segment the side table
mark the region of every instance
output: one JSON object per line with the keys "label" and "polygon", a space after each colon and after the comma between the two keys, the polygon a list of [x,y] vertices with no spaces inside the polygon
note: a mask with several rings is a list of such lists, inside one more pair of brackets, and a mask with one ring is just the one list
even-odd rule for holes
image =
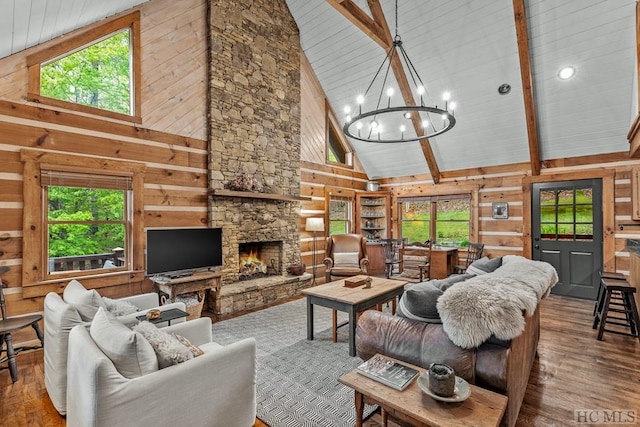
{"label": "side table", "polygon": [[[508,397],[470,384],[471,394],[465,401],[454,403],[446,403],[435,400],[422,392],[418,385],[416,380],[403,391],[398,391],[377,381],[360,374],[353,370],[341,376],[338,381],[354,390],[356,417],[356,427],[361,427],[363,423],[363,411],[365,402],[378,405],[381,409],[382,426],[386,426],[388,415],[412,426],[455,426],[482,427],[498,427],[506,409]],[[425,369],[400,361],[405,365],[415,368],[424,373]]]}
{"label": "side table", "polygon": [[189,313],[179,309],[175,308],[170,310],[161,311],[160,316],[156,318],[151,320],[146,317],[146,315],[137,316],[136,318],[140,321],[148,321],[153,324],[157,324],[159,323],[166,322],[171,326],[171,321],[180,318],[187,317]]}
{"label": "side table", "polygon": [[[190,276],[166,279],[152,278],[156,291],[166,294],[171,302],[175,302],[176,295],[203,291],[207,289],[215,289],[215,313],[220,314],[221,283],[222,284],[221,278],[222,276],[221,272],[212,272],[206,271],[204,272],[197,272]],[[163,297],[161,295],[161,302],[164,303]]]}

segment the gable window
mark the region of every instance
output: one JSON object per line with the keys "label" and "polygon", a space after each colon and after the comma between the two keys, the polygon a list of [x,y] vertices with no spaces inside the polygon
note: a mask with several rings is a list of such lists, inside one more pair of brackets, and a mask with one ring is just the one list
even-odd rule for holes
{"label": "gable window", "polygon": [[328,103],[326,103],[327,118],[326,121],[326,159],[327,163],[336,164],[348,167],[353,167],[353,158],[352,149],[350,145],[347,141]]}
{"label": "gable window", "polygon": [[418,242],[422,243],[428,240],[442,245],[461,246],[467,246],[470,239],[471,221],[471,195],[452,195],[450,196],[437,196],[399,199],[399,214],[401,218],[401,238],[407,238],[409,242]]}
{"label": "gable window", "polygon": [[29,100],[68,109],[136,122],[140,122],[140,82],[139,11],[89,29],[84,33],[73,36],[56,45],[28,57],[27,62],[29,73]]}
{"label": "gable window", "polygon": [[40,84],[40,94],[46,97],[130,115],[132,110],[131,101],[131,81],[130,29],[125,29],[99,42],[84,48],[74,53],[41,65]]}
{"label": "gable window", "polygon": [[[37,284],[65,282],[72,277],[85,279],[91,285],[91,277],[97,278],[92,287],[109,286],[130,282],[137,276],[144,277],[143,179],[145,166],[142,164],[23,149],[20,156],[24,163],[23,286],[26,295],[35,296],[44,291]],[[99,280],[100,275],[111,274],[109,281]],[[122,274],[119,280],[112,276]]]}

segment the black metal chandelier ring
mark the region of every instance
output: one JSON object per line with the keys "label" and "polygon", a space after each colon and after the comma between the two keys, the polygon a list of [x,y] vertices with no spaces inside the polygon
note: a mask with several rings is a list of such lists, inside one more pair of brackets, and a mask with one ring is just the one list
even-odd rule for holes
{"label": "black metal chandelier ring", "polygon": [[[403,106],[385,108],[362,113],[351,118],[349,122],[344,124],[343,131],[348,137],[365,142],[382,143],[399,143],[415,141],[426,138],[434,137],[447,131],[454,127],[456,120],[454,116],[448,111],[437,107],[423,106],[412,106],[407,105]],[[438,130],[434,128],[432,132],[425,131],[423,135],[410,136],[406,137],[402,136],[396,139],[380,139],[380,135],[373,127],[365,131],[356,127],[358,123],[364,124],[363,120],[370,117],[376,117],[398,112],[407,113],[415,112],[422,113],[432,113],[441,116],[445,125],[442,129]],[[404,117],[410,122],[413,119]],[[354,128],[356,132],[353,132]]]}

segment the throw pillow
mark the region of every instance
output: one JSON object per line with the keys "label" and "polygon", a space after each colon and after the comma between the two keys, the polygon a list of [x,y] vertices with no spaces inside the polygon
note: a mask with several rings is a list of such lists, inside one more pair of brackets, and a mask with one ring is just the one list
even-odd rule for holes
{"label": "throw pillow", "polygon": [[469,274],[480,275],[490,273],[494,271],[499,268],[502,264],[502,257],[499,257],[491,259],[487,257],[483,257],[475,261],[470,265],[468,267],[466,271]]}
{"label": "throw pillow", "polygon": [[100,307],[107,309],[106,306],[101,297],[96,290],[88,290],[78,281],[74,279],[68,283],[63,292],[63,297],[64,301],[73,306],[78,312],[83,321],[88,322],[92,320]]}
{"label": "throw pillow", "polygon": [[127,301],[121,300],[116,300],[106,297],[102,297],[102,299],[105,304],[107,310],[111,313],[116,316],[121,316],[131,314],[139,311],[139,308],[133,304]]}
{"label": "throw pillow", "polygon": [[359,252],[344,252],[342,253],[334,253],[334,266],[339,267],[359,267]]}
{"label": "throw pillow", "polygon": [[133,327],[132,330],[138,332],[144,336],[151,345],[157,357],[159,370],[160,369],[192,359],[194,356],[191,350],[180,342],[175,336],[159,328],[147,321],[142,321]]}
{"label": "throw pillow", "polygon": [[191,343],[187,338],[180,335],[174,333],[175,338],[182,344],[188,348],[192,352],[194,357],[200,356],[206,353],[199,347]]}
{"label": "throw pillow", "polygon": [[152,346],[140,333],[131,330],[116,319],[116,317],[101,307],[97,312],[90,326],[90,336],[101,350],[113,363],[120,374],[127,378],[136,378],[158,370],[158,360]]}
{"label": "throw pillow", "polygon": [[441,323],[440,317],[436,307],[437,300],[444,292],[429,282],[422,282],[407,287],[399,302],[396,313],[398,316],[429,323]]}
{"label": "throw pillow", "polygon": [[430,283],[439,289],[443,292],[445,291],[457,283],[462,282],[475,276],[472,274],[458,274],[456,275],[452,275],[444,279],[431,280]]}

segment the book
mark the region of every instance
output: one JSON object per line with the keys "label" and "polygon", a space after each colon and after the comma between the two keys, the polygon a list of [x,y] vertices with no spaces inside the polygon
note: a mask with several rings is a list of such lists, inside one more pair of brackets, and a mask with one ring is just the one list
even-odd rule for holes
{"label": "book", "polygon": [[358,366],[356,371],[361,374],[393,388],[397,390],[401,391],[408,387],[420,372],[413,368],[379,354],[375,354],[372,358]]}
{"label": "book", "polygon": [[369,276],[365,275],[358,275],[347,279],[345,279],[344,284],[345,287],[350,287],[350,288],[364,285],[370,280],[371,280]]}

